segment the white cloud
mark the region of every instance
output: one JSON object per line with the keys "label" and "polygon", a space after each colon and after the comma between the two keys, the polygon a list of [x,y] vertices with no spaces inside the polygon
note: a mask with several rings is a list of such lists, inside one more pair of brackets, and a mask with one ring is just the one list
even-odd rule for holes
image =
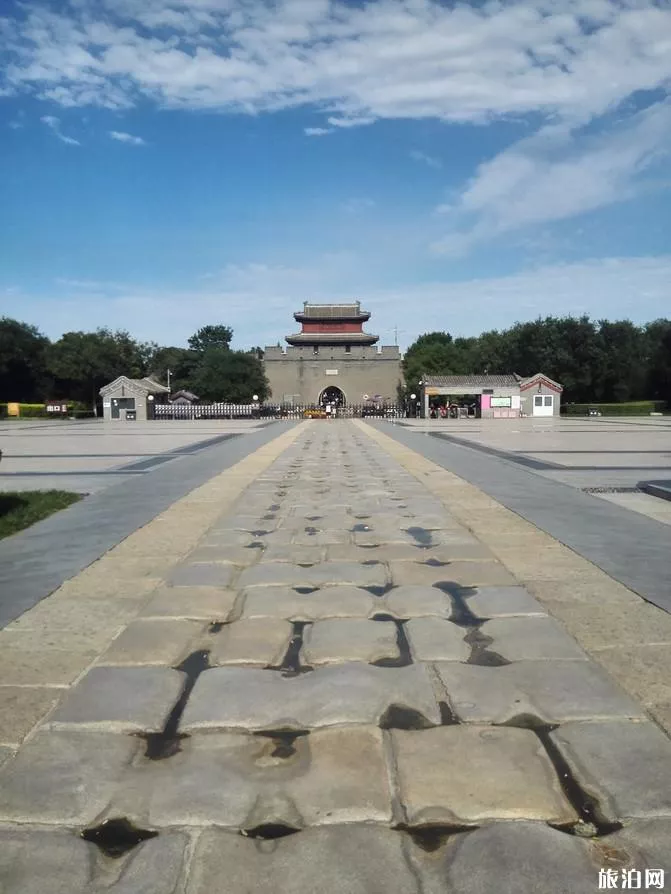
{"label": "white cloud", "polygon": [[369,198],[363,197],[353,197],[346,200],[340,204],[340,209],[347,214],[354,215],[358,215],[375,206],[375,201]]}
{"label": "white cloud", "polygon": [[333,126],[356,126],[378,118],[437,118],[450,121],[487,121],[499,116],[533,114],[585,120],[614,107],[636,92],[664,87],[671,76],[671,9],[656,0],[564,0],[560,5],[543,0],[515,0],[470,6],[427,0],[376,0],[357,7],[338,0],[286,0],[273,4],[249,3],[244,0],[78,0],[59,14],[36,2],[7,24],[5,40],[12,60],[5,68],[4,90],[27,88],[64,105],[97,104],[115,109],[147,99],[168,106],[225,109],[247,112],[312,105],[333,115]]}
{"label": "white cloud", "polygon": [[413,160],[423,163],[432,168],[437,169],[443,168],[440,159],[418,150],[412,150],[409,154]]}
{"label": "white cloud", "polygon": [[671,101],[656,104],[597,135],[576,137],[569,127],[559,125],[549,126],[481,165],[456,202],[435,208],[436,213],[447,213],[453,216],[453,232],[434,245],[435,251],[456,254],[463,253],[477,243],[507,232],[547,222],[562,220],[629,199],[646,187],[645,174],[671,150]]}
{"label": "white cloud", "polygon": [[322,136],[330,133],[334,130],[332,128],[314,127],[304,127],[304,133],[308,136]]}
{"label": "white cloud", "polygon": [[79,141],[63,134],[60,125],[60,119],[54,116],[46,115],[47,116],[42,116],[40,120],[48,127],[49,127],[59,140],[66,144],[80,146],[81,144]]}
{"label": "white cloud", "polygon": [[117,141],[136,146],[146,145],[145,141],[142,137],[134,136],[126,132],[108,131],[111,138]]}
{"label": "white cloud", "polygon": [[60,295],[50,286],[47,299],[21,292],[14,310],[8,300],[7,312],[38,326],[54,339],[70,329],[92,330],[99,326],[114,326],[119,319],[132,319],[133,336],[166,344],[182,344],[201,325],[221,321],[233,327],[236,347],[273,344],[296,329],[292,314],[306,300],[318,302],[358,300],[373,314],[368,329],[392,343],[391,325],[398,325],[404,347],[423,332],[446,329],[457,335],[474,335],[486,329],[501,328],[542,315],[588,314],[595,318],[629,318],[639,324],[668,314],[668,284],[671,280],[671,256],[601,259],[580,263],[544,266],[506,277],[460,281],[438,281],[369,290],[352,287],[367,262],[366,257],[321,256],[301,269],[261,264],[229,265],[200,289],[177,291],[168,288],[152,290],[132,285],[92,283],[89,291],[82,287],[73,298],[66,286]]}

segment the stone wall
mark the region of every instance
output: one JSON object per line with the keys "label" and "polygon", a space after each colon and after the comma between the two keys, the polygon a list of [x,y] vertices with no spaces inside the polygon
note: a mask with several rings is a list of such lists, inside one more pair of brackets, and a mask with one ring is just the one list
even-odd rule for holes
{"label": "stone wall", "polygon": [[279,347],[265,348],[264,369],[270,384],[272,401],[302,404],[316,404],[324,388],[335,386],[341,389],[348,404],[358,404],[362,402],[365,394],[372,396],[378,394],[387,400],[396,402],[397,388],[401,378],[400,352],[397,346],[385,346],[381,348],[352,345],[348,353],[343,346],[327,347],[321,346],[316,354],[312,347],[290,347],[285,350]]}

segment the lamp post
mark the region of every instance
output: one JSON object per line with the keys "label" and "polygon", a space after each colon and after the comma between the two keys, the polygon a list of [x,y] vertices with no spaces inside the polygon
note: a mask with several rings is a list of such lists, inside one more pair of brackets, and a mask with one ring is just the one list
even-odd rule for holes
{"label": "lamp post", "polygon": [[254,405],[253,414],[253,418],[259,418],[259,397],[256,393],[253,396]]}
{"label": "lamp post", "polygon": [[410,396],[412,409],[412,413],[413,417],[416,417],[416,394],[412,393]]}

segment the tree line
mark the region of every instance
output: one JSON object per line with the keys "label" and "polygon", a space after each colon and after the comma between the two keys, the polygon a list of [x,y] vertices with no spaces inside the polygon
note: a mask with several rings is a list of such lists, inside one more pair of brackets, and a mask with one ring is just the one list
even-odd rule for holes
{"label": "tree line", "polygon": [[449,375],[517,373],[524,376],[542,372],[564,386],[563,402],[620,402],[645,399],[671,402],[671,320],[662,318],[638,327],[629,321],[594,321],[587,317],[550,317],[517,324],[506,330],[485,332],[476,337],[454,338],[447,332],[433,332],[420,336],[405,353],[403,361],[404,378],[408,390],[415,390],[423,374]]}
{"label": "tree line", "polygon": [[0,402],[43,403],[50,399],[66,399],[80,402],[94,409],[98,401],[100,388],[123,374],[133,379],[148,376],[167,386],[169,369],[171,391],[190,390],[205,401],[250,402],[255,393],[263,401],[270,393],[261,362],[262,352],[257,347],[251,351],[238,351],[231,348],[233,329],[220,325],[205,326],[188,339],[188,348],[160,346],[153,342],[136,341],[127,331],[101,328],[93,332],[69,332],[53,343],[34,326],[3,316],[0,320]]}

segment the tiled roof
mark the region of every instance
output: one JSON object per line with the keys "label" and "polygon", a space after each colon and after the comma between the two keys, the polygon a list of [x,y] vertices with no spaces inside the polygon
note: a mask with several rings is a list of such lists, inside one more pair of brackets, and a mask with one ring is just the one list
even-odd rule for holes
{"label": "tiled roof", "polygon": [[468,387],[481,388],[494,388],[517,387],[519,383],[515,376],[511,374],[491,375],[449,375],[445,376],[435,375],[427,375],[423,376],[423,380],[424,384],[430,387],[447,387],[464,388]]}
{"label": "tiled roof", "polygon": [[318,319],[332,319],[349,318],[363,316],[370,316],[367,312],[361,310],[359,301],[345,304],[312,304],[306,303],[301,311],[297,312],[296,316]]}

